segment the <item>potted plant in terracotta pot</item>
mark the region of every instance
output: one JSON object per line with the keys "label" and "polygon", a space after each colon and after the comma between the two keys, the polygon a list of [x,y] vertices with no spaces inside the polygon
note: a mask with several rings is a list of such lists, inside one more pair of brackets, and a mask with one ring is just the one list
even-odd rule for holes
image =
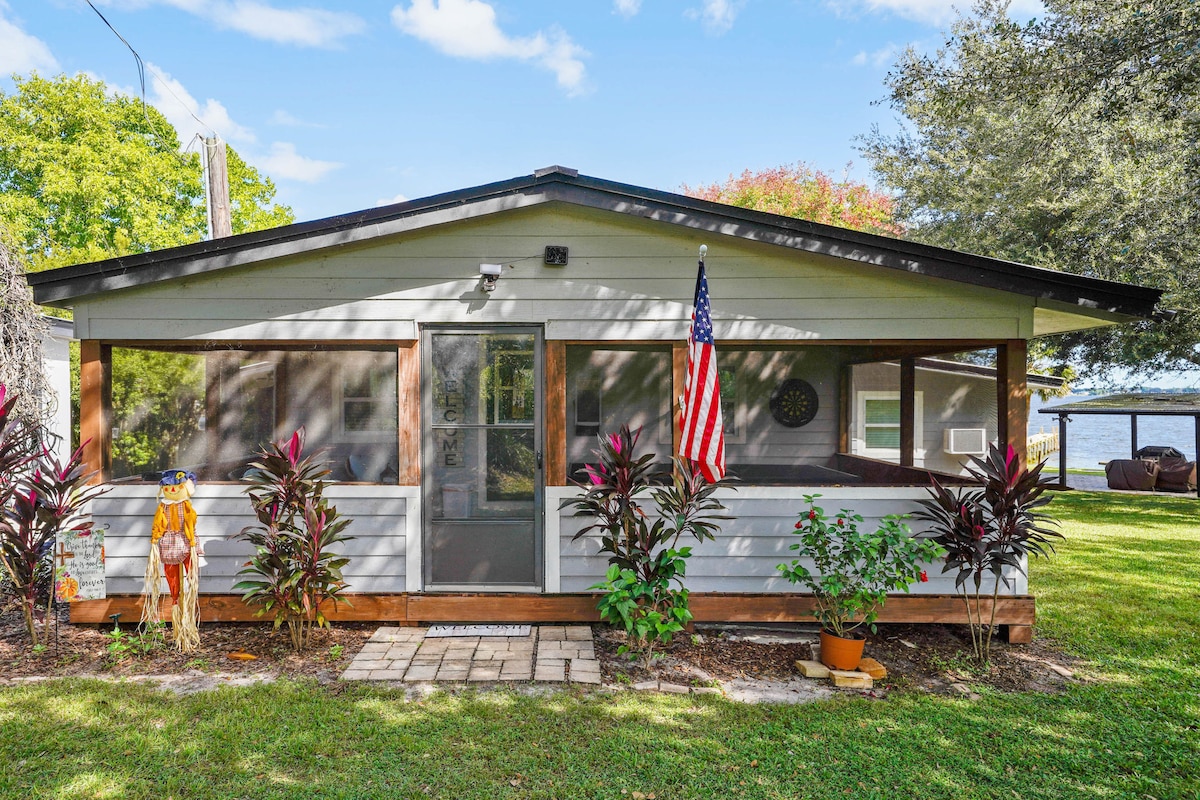
{"label": "potted plant in terracotta pot", "polygon": [[892,515],[883,518],[875,532],[860,531],[859,526],[865,518],[845,508],[831,519],[815,502],[820,495],[805,495],[808,511],[801,513],[794,532],[801,540],[789,547],[812,561],[815,569],[811,572],[799,559],[777,567],[790,582],[804,586],[815,596],[815,606],[812,612],[821,625],[821,662],[833,668],[851,670],[858,668],[865,641],[858,629],[865,626],[874,631],[874,623],[889,592],[908,591],[911,583],[928,581],[925,566],[945,553],[944,549],[934,541],[915,536],[903,521],[907,517]]}

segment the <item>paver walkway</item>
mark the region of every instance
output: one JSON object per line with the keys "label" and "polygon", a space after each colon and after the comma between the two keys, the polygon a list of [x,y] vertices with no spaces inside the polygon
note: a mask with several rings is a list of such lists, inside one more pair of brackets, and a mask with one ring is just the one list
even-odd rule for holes
{"label": "paver walkway", "polygon": [[538,681],[600,684],[600,666],[595,654],[590,626],[533,626],[528,636],[518,637],[486,636],[463,636],[440,638],[426,638],[426,629],[413,627],[382,627],[374,633],[341,677],[345,680],[372,680],[418,682],[457,682]]}

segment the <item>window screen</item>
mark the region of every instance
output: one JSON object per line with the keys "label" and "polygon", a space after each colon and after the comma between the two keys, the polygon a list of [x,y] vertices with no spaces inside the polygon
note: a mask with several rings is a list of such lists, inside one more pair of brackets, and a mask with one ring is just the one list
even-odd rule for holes
{"label": "window screen", "polygon": [[311,351],[229,350],[180,353],[136,348],[113,348],[113,406],[112,459],[114,479],[158,480],[158,473],[167,468],[188,468],[205,481],[239,480],[256,451],[265,444],[288,437],[302,425],[306,432],[306,453],[320,450],[334,480],[392,483],[397,479],[397,363],[395,351]]}

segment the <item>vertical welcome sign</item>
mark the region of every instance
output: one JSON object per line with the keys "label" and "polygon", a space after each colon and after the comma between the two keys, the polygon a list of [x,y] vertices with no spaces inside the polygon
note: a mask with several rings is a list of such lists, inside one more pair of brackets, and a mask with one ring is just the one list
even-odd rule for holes
{"label": "vertical welcome sign", "polygon": [[83,531],[59,531],[54,548],[55,580],[55,599],[60,602],[71,602],[106,598],[104,536],[103,530],[87,530]]}

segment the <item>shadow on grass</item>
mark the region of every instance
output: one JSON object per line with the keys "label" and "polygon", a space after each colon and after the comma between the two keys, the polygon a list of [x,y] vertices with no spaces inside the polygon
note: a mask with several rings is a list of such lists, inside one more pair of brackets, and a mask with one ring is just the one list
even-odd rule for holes
{"label": "shadow on grass", "polygon": [[989,695],[977,703],[918,695],[897,696],[886,702],[847,699],[802,706],[742,706],[724,701],[625,694],[612,696],[559,693],[533,699],[508,692],[444,694],[416,704],[387,689],[351,687],[337,695],[315,684],[284,682],[181,698],[140,687],[77,681],[56,681],[0,691],[0,734],[9,764],[21,764],[0,778],[2,797],[372,798],[377,797],[530,798],[613,798],[637,791],[663,798],[731,796],[773,798],[850,796],[923,798],[1185,796],[1200,789],[1189,765],[1200,755],[1195,735],[1185,729],[1186,712],[1133,702],[1136,692],[1082,686],[1060,696]]}

